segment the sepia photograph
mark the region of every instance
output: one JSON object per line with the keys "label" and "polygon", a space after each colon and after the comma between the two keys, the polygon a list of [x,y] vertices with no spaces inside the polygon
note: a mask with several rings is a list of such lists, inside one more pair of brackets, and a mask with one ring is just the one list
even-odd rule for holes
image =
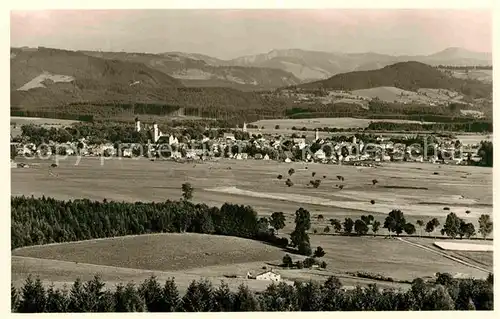
{"label": "sepia photograph", "polygon": [[161,312],[438,311],[493,311],[493,8],[296,8],[252,9],[40,9],[10,11],[10,243],[11,313]]}

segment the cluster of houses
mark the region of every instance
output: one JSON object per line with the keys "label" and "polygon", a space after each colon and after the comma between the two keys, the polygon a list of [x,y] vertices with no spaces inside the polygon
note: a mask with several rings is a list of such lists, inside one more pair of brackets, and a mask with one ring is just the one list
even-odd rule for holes
{"label": "cluster of houses", "polygon": [[[258,160],[277,160],[286,162],[299,161],[333,164],[347,163],[355,165],[361,162],[408,161],[421,162],[425,161],[458,164],[465,164],[477,155],[478,145],[471,146],[467,151],[457,152],[453,141],[442,140],[438,143],[427,146],[436,150],[430,154],[445,153],[445,159],[439,159],[435,156],[425,156],[423,149],[406,147],[381,137],[377,138],[377,143],[366,143],[353,137],[351,142],[333,142],[327,138],[322,140],[317,132],[315,138],[288,138],[281,135],[270,135],[255,137],[248,140],[237,140],[233,133],[226,133],[221,137],[211,139],[205,136],[200,140],[192,140],[188,141],[169,134],[164,134],[158,130],[157,126],[153,125],[154,135],[154,141],[149,141],[147,145],[135,144],[123,144],[118,145],[111,143],[96,145],[90,145],[87,138],[82,138],[77,141],[60,144],[50,142],[46,148],[31,143],[14,145],[17,156],[48,158],[55,153],[59,155],[102,156],[136,157],[141,156],[167,158],[175,160],[208,160],[215,157],[223,157],[241,160],[252,158]],[[141,130],[140,124],[136,122],[136,130]]]}

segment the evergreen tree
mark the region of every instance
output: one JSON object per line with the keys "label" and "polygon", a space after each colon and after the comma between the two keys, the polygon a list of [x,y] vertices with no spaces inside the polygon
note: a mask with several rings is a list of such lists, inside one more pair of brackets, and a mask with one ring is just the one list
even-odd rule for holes
{"label": "evergreen tree", "polygon": [[85,288],[80,278],[77,278],[73,284],[70,291],[68,310],[70,312],[85,312],[87,311],[86,307],[87,303],[86,299],[87,299]]}
{"label": "evergreen tree", "polygon": [[104,293],[103,289],[105,285],[102,281],[100,275],[95,275],[93,279],[88,281],[84,285],[84,294],[85,292],[84,306],[85,312],[99,312],[100,301]]}
{"label": "evergreen tree", "polygon": [[16,312],[18,311],[19,299],[19,294],[17,288],[11,282],[11,312]]}
{"label": "evergreen tree", "polygon": [[340,281],[337,277],[332,276],[327,279],[321,288],[322,294],[322,306],[324,311],[333,311],[340,310],[340,302],[339,298],[341,297],[341,291],[342,285]]}
{"label": "evergreen tree", "polygon": [[211,312],[214,308],[214,293],[212,284],[208,280],[204,279],[197,282],[194,281],[189,285],[186,293],[182,299],[182,304],[184,311],[189,312]]}
{"label": "evergreen tree", "polygon": [[47,302],[46,292],[39,278],[34,281],[31,275],[29,275],[25,282],[25,283],[21,290],[22,294],[22,299],[19,305],[18,311],[22,313],[38,313],[46,311],[46,300]]}
{"label": "evergreen tree", "polygon": [[321,289],[320,285],[317,283],[309,280],[306,284],[295,283],[296,292],[298,299],[298,309],[302,311],[321,311],[322,309],[323,301]]}
{"label": "evergreen tree", "polygon": [[166,280],[165,284],[163,288],[162,293],[164,305],[165,312],[174,312],[178,310],[180,306],[181,301],[179,293],[177,287],[175,283],[175,278],[171,278],[171,279]]}
{"label": "evergreen tree", "polygon": [[234,294],[230,291],[229,287],[225,282],[221,282],[221,284],[214,292],[214,311],[224,312],[228,312],[233,311],[234,305]]}
{"label": "evergreen tree", "polygon": [[46,311],[53,313],[64,313],[69,311],[69,303],[70,301],[68,293],[66,289],[61,290],[57,289],[52,285],[47,289],[47,307]]}
{"label": "evergreen tree", "polygon": [[126,286],[119,284],[116,288],[114,293],[115,305],[115,312],[143,312],[147,309],[145,303],[140,294],[132,283],[128,283]]}
{"label": "evergreen tree", "polygon": [[290,235],[291,241],[293,247],[297,247],[299,254],[305,255],[307,256],[311,255],[312,251],[310,246],[309,237],[307,233],[310,227],[310,212],[302,208],[300,208],[296,211],[295,224],[296,224],[295,229]]}
{"label": "evergreen tree", "polygon": [[260,307],[259,303],[255,296],[253,292],[249,290],[247,286],[241,284],[238,289],[237,293],[234,297],[234,311],[240,312],[245,311],[259,311]]}
{"label": "evergreen tree", "polygon": [[139,288],[140,293],[145,302],[147,311],[150,312],[162,312],[166,311],[166,306],[161,285],[160,285],[155,276],[151,276],[151,277],[147,279],[143,282]]}

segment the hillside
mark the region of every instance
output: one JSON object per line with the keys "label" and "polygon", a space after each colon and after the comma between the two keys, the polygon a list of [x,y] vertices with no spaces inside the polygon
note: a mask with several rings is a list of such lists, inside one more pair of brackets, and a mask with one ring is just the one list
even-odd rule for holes
{"label": "hillside", "polygon": [[247,91],[254,90],[265,90],[302,83],[299,79],[292,74],[284,70],[273,68],[246,66],[229,66],[221,60],[204,55],[174,52],[159,54],[132,53],[120,52],[107,52],[81,51],[87,55],[100,58],[142,63],[154,69],[158,70],[175,78],[180,80],[185,86],[204,87],[229,87]]}
{"label": "hillside", "polygon": [[[168,75],[160,70],[169,68],[168,59],[159,64],[161,67],[153,68],[143,64],[141,59],[133,59],[134,55],[141,57],[140,54],[123,54],[123,60],[92,56],[79,52],[44,48],[32,49],[15,49],[11,50],[11,110],[17,116],[25,116],[44,117],[49,116],[75,119],[74,115],[91,115],[95,118],[108,119],[132,119],[139,114],[163,116],[181,108],[186,109],[180,112],[189,115],[211,117],[215,116],[229,118],[251,115],[257,110],[274,111],[281,102],[250,92],[245,92],[228,87],[185,87],[180,80]],[[207,65],[201,60],[188,60],[192,66]],[[265,74],[265,70],[247,69],[253,72]],[[285,73],[278,70],[270,70],[273,74]],[[243,67],[230,67],[236,71]],[[246,109],[246,115],[241,114],[242,109]],[[159,61],[150,59],[149,62]]]}
{"label": "hillside", "polygon": [[441,89],[447,89],[457,91],[475,98],[488,97],[491,95],[492,89],[491,85],[481,83],[477,81],[460,79],[450,76],[431,66],[418,62],[412,62],[395,63],[377,70],[365,71],[358,71],[340,74],[336,75],[325,80],[317,81],[301,85],[298,87],[310,89],[319,88],[342,90],[359,90],[380,87],[394,87],[405,90],[412,91],[416,91],[422,88]]}
{"label": "hillside", "polygon": [[[461,48],[449,48],[433,54],[412,56],[407,55],[395,56],[371,52],[361,53],[347,53],[314,51],[297,49],[277,50],[272,50],[267,53],[245,56],[226,61],[202,55],[193,55],[209,64],[216,65],[222,65],[245,66],[275,68],[289,72],[302,81],[310,81],[327,78],[334,75],[354,71],[363,71],[376,69],[399,62],[416,61],[432,65],[432,66],[443,65],[492,65],[492,57],[491,53],[474,52]],[[186,52],[181,54],[189,56]]]}
{"label": "hillside", "polygon": [[43,48],[29,50],[21,49],[11,49],[11,78],[10,82],[11,92],[11,106],[26,107],[34,106],[38,107],[53,106],[84,100],[109,99],[129,99],[133,94],[136,99],[147,99],[148,92],[166,89],[179,88],[184,86],[180,81],[171,77],[164,73],[136,62],[126,62],[115,60],[107,60],[88,56],[78,52]]}

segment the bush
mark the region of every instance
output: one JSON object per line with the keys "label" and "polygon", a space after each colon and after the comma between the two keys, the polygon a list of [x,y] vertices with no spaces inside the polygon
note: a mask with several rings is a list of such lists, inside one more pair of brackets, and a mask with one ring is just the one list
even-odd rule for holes
{"label": "bush", "polygon": [[327,267],[327,263],[324,261],[323,260],[320,264],[320,266],[323,270],[324,269]]}
{"label": "bush", "polygon": [[313,265],[317,265],[318,263],[316,259],[315,258],[311,258],[310,257],[306,258],[303,262],[304,269],[305,268],[309,268],[313,266]]}
{"label": "bush", "polygon": [[291,267],[293,264],[292,258],[287,254],[283,257],[282,261],[283,265],[283,266],[287,267]]}
{"label": "bush", "polygon": [[313,256],[316,257],[320,258],[324,256],[325,254],[325,252],[321,246],[318,246],[314,252]]}
{"label": "bush", "polygon": [[280,126],[279,125],[275,125],[275,129],[278,130],[280,129]]}

